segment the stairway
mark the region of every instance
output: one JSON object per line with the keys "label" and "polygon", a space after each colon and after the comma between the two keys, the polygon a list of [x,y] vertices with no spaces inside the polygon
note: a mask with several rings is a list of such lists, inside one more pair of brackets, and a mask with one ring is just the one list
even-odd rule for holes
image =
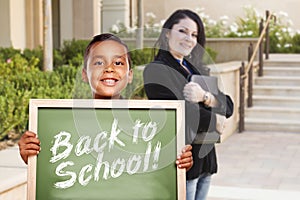
{"label": "stairway", "polygon": [[274,55],[264,62],[264,77],[254,77],[253,94],[253,107],[249,108],[246,108],[245,117],[245,129],[249,131],[260,131],[283,132],[289,132],[300,133],[300,54],[296,55],[284,55]]}

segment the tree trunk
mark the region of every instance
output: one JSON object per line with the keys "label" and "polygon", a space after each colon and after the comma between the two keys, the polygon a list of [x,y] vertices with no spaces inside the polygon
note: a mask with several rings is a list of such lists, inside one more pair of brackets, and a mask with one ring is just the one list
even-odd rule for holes
{"label": "tree trunk", "polygon": [[143,49],[143,36],[144,32],[143,27],[144,29],[143,24],[143,0],[137,0],[137,8],[138,18],[138,22],[137,26],[138,25],[136,41],[136,48],[139,49]]}
{"label": "tree trunk", "polygon": [[44,35],[43,42],[43,55],[44,61],[43,70],[46,71],[52,71],[53,69],[53,44],[52,25],[52,4],[51,0],[43,0],[43,6],[44,10],[43,14],[44,20],[43,31]]}

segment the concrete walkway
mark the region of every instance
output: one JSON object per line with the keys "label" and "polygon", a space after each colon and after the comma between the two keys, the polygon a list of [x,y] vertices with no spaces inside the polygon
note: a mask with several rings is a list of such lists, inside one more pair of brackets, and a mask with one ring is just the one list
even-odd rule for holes
{"label": "concrete walkway", "polygon": [[295,200],[300,198],[300,129],[298,133],[281,133],[259,132],[244,132],[240,134],[234,134],[222,143],[217,145],[217,149],[219,168],[218,173],[213,176],[212,183],[209,193],[209,200],[230,200],[237,199],[241,200],[258,199],[269,200],[282,199]]}
{"label": "concrete walkway", "polygon": [[24,163],[19,155],[19,150],[17,146],[16,146],[3,150],[0,151],[0,199],[3,200],[25,200],[26,198],[26,193],[27,171],[27,165]]}

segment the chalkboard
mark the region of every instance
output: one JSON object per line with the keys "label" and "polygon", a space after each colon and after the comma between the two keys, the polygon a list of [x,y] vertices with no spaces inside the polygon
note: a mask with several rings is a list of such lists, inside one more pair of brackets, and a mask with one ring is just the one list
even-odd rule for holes
{"label": "chalkboard", "polygon": [[30,157],[28,165],[28,194],[27,199],[34,200],[84,199],[127,200],[165,199],[163,200],[185,199],[185,170],[176,168],[175,160],[184,145],[184,101],[115,100],[91,100],[31,99],[30,104],[29,129],[37,133],[41,143],[41,151],[38,156]]}

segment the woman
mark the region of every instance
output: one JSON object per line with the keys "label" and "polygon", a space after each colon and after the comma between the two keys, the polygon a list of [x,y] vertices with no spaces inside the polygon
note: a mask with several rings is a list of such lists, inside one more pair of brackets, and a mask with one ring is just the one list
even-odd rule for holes
{"label": "woman", "polygon": [[218,90],[215,94],[204,90],[198,83],[188,82],[192,74],[209,76],[209,68],[203,66],[202,61],[203,51],[205,43],[205,35],[203,23],[197,14],[189,10],[177,10],[166,20],[156,45],[158,49],[154,61],[147,65],[144,71],[144,85],[146,93],[149,99],[185,100],[186,110],[186,143],[192,143],[192,151],[194,163],[193,167],[187,172],[187,200],[197,199],[205,199],[207,195],[210,183],[211,175],[217,172],[217,161],[214,143],[207,143],[197,140],[198,136],[208,132],[222,131],[223,115],[227,118],[231,116],[233,112],[233,103],[230,97]]}

